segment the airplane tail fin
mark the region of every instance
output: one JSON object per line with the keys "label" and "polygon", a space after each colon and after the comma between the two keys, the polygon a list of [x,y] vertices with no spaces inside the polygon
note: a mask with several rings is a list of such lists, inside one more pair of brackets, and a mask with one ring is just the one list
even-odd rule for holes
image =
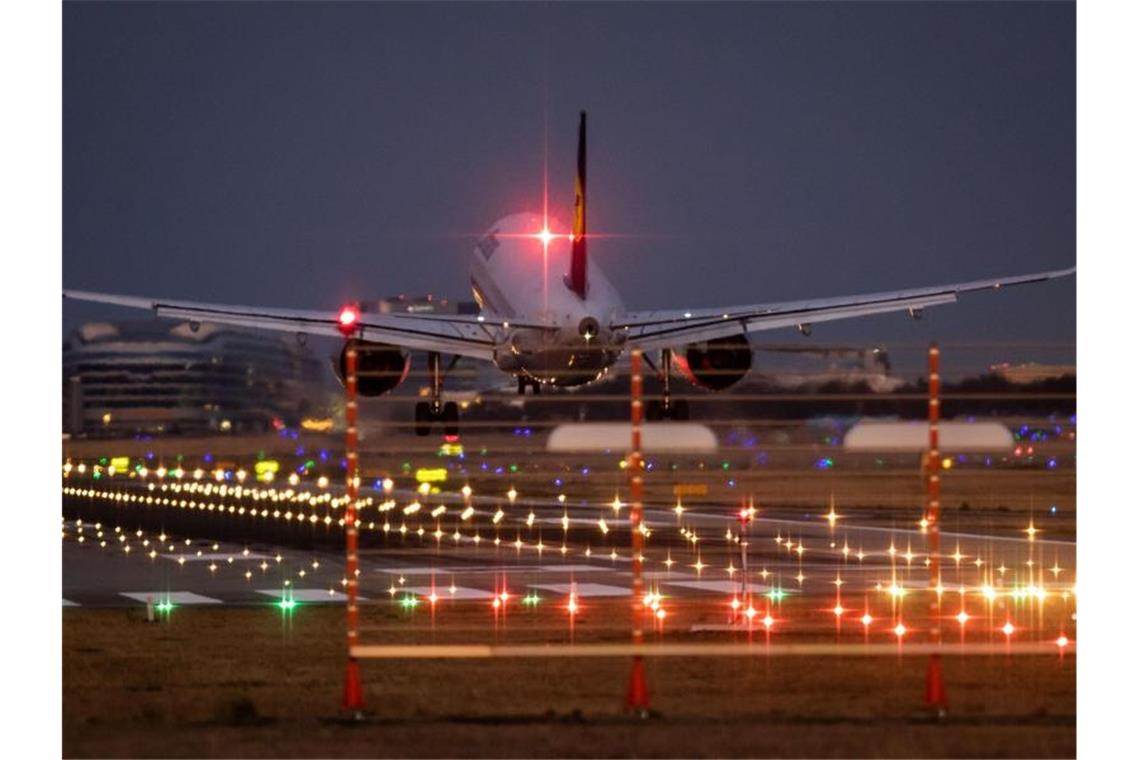
{"label": "airplane tail fin", "polygon": [[587,286],[586,195],[586,114],[584,110],[580,114],[577,161],[577,171],[575,181],[575,201],[573,235],[570,272],[567,279],[567,286],[582,299],[586,298]]}

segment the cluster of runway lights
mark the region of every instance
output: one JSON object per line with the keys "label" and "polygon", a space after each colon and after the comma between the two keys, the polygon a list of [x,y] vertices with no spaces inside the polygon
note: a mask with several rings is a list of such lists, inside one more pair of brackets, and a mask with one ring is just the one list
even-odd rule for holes
{"label": "cluster of runway lights", "polygon": [[[117,503],[134,503],[285,520],[343,526],[343,517],[333,518],[331,513],[346,505],[347,497],[336,497],[327,491],[330,482],[323,475],[316,480],[316,490],[294,488],[301,485],[299,475],[291,474],[288,489],[242,485],[249,475],[243,470],[228,471],[158,467],[153,472],[141,466],[122,474],[112,466],[95,465],[90,470],[94,487],[76,487],[68,484],[74,476],[84,476],[89,470],[86,464],[63,464],[64,495],[107,500]],[[1076,585],[1050,590],[1044,582],[1044,572],[1051,572],[1055,584],[1065,570],[1056,563],[1045,569],[1030,556],[1025,562],[1027,582],[1006,586],[1003,581],[1010,570],[1003,563],[994,570],[982,569],[987,563],[979,556],[970,560],[956,547],[953,554],[943,556],[959,571],[963,563],[975,565],[981,577],[977,586],[958,583],[951,587],[940,584],[930,589],[942,599],[945,594],[959,594],[959,612],[946,618],[957,621],[964,637],[967,624],[976,618],[965,609],[968,594],[985,599],[987,620],[994,620],[994,606],[1000,599],[1042,605],[1053,596],[1075,604]],[[833,504],[824,516],[832,532],[826,552],[845,565],[852,556],[860,563],[870,555],[890,558],[891,579],[875,581],[874,591],[888,596],[892,609],[890,630],[900,641],[911,631],[901,619],[901,600],[911,592],[898,583],[898,560],[905,561],[907,572],[920,557],[925,568],[931,560],[915,553],[910,545],[901,553],[892,540],[885,552],[868,552],[850,547],[846,539],[838,546],[834,536],[840,517]],[[428,532],[421,523],[411,530],[406,521],[426,514],[437,521],[432,535],[439,544],[445,534],[440,524],[449,507],[441,503],[433,507],[415,499],[400,508],[392,495],[396,483],[386,478],[382,485],[386,498],[379,502],[368,496],[358,500],[361,527],[388,533],[392,528],[387,515],[397,511],[404,517],[397,531],[403,538],[410,532],[422,538]],[[756,596],[765,600],[763,611],[755,608],[743,574],[740,589],[729,601],[730,620],[750,630],[759,625],[768,633],[782,620],[771,615],[789,593],[778,585]],[[540,556],[545,548],[541,536],[532,543],[522,540],[522,526],[533,530],[536,518],[533,509],[517,520],[516,540],[504,542],[498,533],[507,528],[507,512],[500,503],[489,515],[494,547],[507,543],[520,555],[523,549],[534,549]],[[684,547],[695,553],[695,561],[689,565],[700,577],[710,566],[701,560],[699,531],[684,522],[685,507],[679,502],[672,508],[677,516],[677,529]],[[804,542],[779,533],[773,539],[790,556],[795,554],[797,590],[802,590],[805,579],[802,563],[808,548]],[[729,547],[749,546],[748,526],[756,515],[755,507],[743,507],[738,516],[739,530],[727,529],[724,538]],[[153,561],[162,550],[175,555],[181,550],[162,533],[154,541],[140,530],[134,532],[143,553]],[[127,534],[117,525],[109,536],[99,522],[93,526],[101,549],[118,542],[125,555],[132,551]],[[835,616],[836,628],[860,611],[844,608],[840,589],[846,583],[839,568],[834,579],[836,602],[828,611]],[[646,610],[660,626],[666,618],[665,597],[656,587],[641,599]],[[459,490],[464,506],[458,513],[459,522],[469,523],[478,513],[472,503],[474,495],[469,485]],[[491,605],[497,617],[514,597],[504,585],[492,596]],[[285,613],[296,609],[289,579],[276,605]],[[565,609],[572,619],[582,611],[581,597],[572,589],[566,599]],[[457,523],[452,537],[457,545],[465,538],[475,547],[483,540],[472,523],[474,533],[464,537]],[[110,481],[126,477],[136,490],[145,481],[145,493],[113,489]],[[405,593],[397,599],[403,609],[413,611],[421,602],[414,594]],[[866,603],[859,620],[866,635],[876,620]],[[997,630],[1009,639],[1020,630],[1009,617]],[[525,607],[534,608],[542,600],[533,589],[519,600]],[[625,506],[617,495],[606,507],[616,521]],[[614,546],[607,546],[610,552],[598,554],[588,545],[583,555],[624,558]],[[731,559],[723,570],[733,581],[742,570]],[[1031,547],[1040,530],[1031,522],[1024,531]],[[83,522],[76,521],[73,532],[78,543],[86,541]],[[444,597],[435,592],[434,587],[425,599],[433,610]],[[604,511],[596,523],[603,538],[610,532]],[[675,564],[671,547],[660,562],[670,572]],[[425,502],[432,493],[430,484],[424,483],[415,489]],[[519,495],[513,486],[505,495],[512,512]],[[363,522],[369,509],[374,509],[384,521],[378,526],[376,520]],[[754,575],[766,583],[774,574],[765,566]],[[1055,641],[1062,650],[1070,641],[1062,630]],[[564,534],[569,531],[570,519],[565,511],[560,522]],[[166,598],[157,609],[168,614],[174,606]],[[394,582],[387,591],[395,600],[401,591]],[[642,523],[641,531],[647,540],[654,532]],[[302,580],[310,572],[302,566],[295,575]],[[206,567],[213,575],[220,567],[214,561]],[[323,517],[303,509],[326,509]],[[259,566],[263,574],[272,566],[263,560]],[[564,555],[569,551],[564,539],[559,551]],[[453,598],[457,590],[453,582],[447,596]],[[320,567],[315,559],[309,566],[313,572]],[[917,524],[923,532],[928,526],[923,519]],[[248,581],[254,574],[247,568],[244,575]],[[278,566],[283,559],[279,553],[274,559]],[[565,494],[560,494],[557,501],[565,504]],[[180,566],[187,557],[178,555]],[[642,554],[642,562],[653,561]],[[239,485],[226,485],[236,479]],[[226,564],[235,563],[232,555]],[[64,538],[68,537],[66,520]]]}

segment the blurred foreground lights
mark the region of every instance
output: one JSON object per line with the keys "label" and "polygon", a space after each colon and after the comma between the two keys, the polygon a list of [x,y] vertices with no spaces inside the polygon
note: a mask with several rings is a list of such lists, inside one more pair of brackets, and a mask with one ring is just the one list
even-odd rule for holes
{"label": "blurred foreground lights", "polygon": [[1064,648],[1070,643],[1068,638],[1063,633],[1056,639],[1056,643],[1059,648]]}
{"label": "blurred foreground lights", "polygon": [[840,604],[837,604],[832,611],[837,618],[842,616],[845,610]]}
{"label": "blurred foreground lights", "polygon": [[894,631],[897,637],[901,638],[904,637],[908,630],[903,623],[900,622],[895,626]]}
{"label": "blurred foreground lights", "polygon": [[774,624],[775,620],[770,616],[772,615],[768,614],[761,621],[766,629],[770,629]]}
{"label": "blurred foreground lights", "polygon": [[873,617],[868,613],[866,613],[862,616],[861,621],[864,626],[869,626],[873,621]]}
{"label": "blurred foreground lights", "polygon": [[1008,637],[1012,635],[1016,630],[1012,623],[1007,621],[1000,630]]}
{"label": "blurred foreground lights", "polygon": [[968,621],[970,616],[963,610],[958,613],[956,617],[957,620],[961,625],[965,625]]}

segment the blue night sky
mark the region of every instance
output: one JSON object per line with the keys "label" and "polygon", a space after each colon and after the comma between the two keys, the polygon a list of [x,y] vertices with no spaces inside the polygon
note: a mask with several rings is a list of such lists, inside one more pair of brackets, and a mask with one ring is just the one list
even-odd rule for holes
{"label": "blue night sky", "polygon": [[[589,111],[590,229],[625,235],[592,243],[591,253],[635,308],[707,306],[847,294],[1065,267],[1075,264],[1076,168],[1075,4],[1070,3],[528,4],[70,3],[64,4],[64,283],[68,287],[221,302],[332,308],[348,299],[428,293],[468,299],[467,260],[475,235],[509,212],[542,207],[544,141],[548,150],[552,211],[569,222],[577,111]],[[816,327],[813,340],[916,347],[932,340],[986,345],[961,351],[980,366],[1003,358],[1072,361],[1075,350],[1075,279],[968,298],[962,304],[930,310],[920,323],[896,314]],[[64,329],[95,318],[138,318],[136,312],[68,303]],[[805,340],[784,330],[759,340]]]}

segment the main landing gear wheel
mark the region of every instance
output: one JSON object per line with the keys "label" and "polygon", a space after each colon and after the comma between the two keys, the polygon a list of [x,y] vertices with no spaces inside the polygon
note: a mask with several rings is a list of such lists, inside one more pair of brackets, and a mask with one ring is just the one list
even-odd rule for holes
{"label": "main landing gear wheel", "polygon": [[415,432],[417,436],[424,437],[429,435],[434,417],[429,403],[421,401],[416,403],[415,410]]}
{"label": "main landing gear wheel", "polygon": [[453,437],[459,435],[459,413],[458,404],[452,401],[444,404],[442,412],[442,420],[445,435]]}

